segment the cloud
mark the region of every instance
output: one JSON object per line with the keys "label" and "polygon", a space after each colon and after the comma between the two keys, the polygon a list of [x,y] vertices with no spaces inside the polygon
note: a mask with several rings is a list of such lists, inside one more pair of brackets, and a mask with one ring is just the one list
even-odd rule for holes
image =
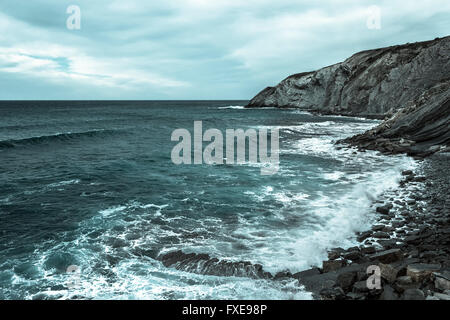
{"label": "cloud", "polygon": [[[276,83],[290,74],[314,69],[338,62],[360,50],[429,39],[450,34],[450,3],[446,0],[429,0],[405,4],[401,1],[319,0],[313,2],[300,0],[250,0],[246,1],[226,0],[171,0],[167,1],[109,0],[78,0],[82,15],[81,30],[66,30],[67,8],[73,1],[33,0],[18,6],[14,0],[2,0],[0,8],[0,81],[5,89],[0,92],[0,98],[10,98],[10,92],[19,92],[11,86],[24,85],[17,98],[28,99],[54,97],[57,90],[58,98],[104,99],[249,99],[265,86]],[[375,4],[381,8],[382,29],[370,31],[366,25],[369,7]]]}

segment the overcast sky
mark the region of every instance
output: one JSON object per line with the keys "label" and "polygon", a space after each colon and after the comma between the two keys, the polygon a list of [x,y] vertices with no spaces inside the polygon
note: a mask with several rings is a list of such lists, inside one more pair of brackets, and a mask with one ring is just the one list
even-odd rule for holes
{"label": "overcast sky", "polygon": [[[274,85],[290,74],[312,70],[342,61],[357,51],[391,45],[432,39],[450,34],[450,0],[417,1],[311,0],[182,0],[94,0],[0,0],[0,99],[250,99],[267,85]],[[69,5],[78,5],[81,10],[81,30],[69,30],[65,24],[69,16],[66,12]],[[369,17],[375,12],[368,8],[376,4],[381,10],[380,29],[373,28],[377,24]]]}

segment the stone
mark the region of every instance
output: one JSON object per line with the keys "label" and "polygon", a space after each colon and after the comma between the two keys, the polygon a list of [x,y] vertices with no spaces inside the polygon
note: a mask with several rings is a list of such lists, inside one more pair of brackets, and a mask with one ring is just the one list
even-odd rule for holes
{"label": "stone", "polygon": [[376,253],[376,250],[374,246],[369,246],[361,248],[361,252],[364,254],[372,254]]}
{"label": "stone", "polygon": [[425,297],[424,292],[418,289],[408,289],[404,291],[403,300],[425,300]]}
{"label": "stone", "polygon": [[420,264],[414,264],[408,265],[407,270],[407,275],[411,277],[411,279],[415,282],[421,282],[425,280],[430,278],[433,273],[440,270],[441,266],[437,264],[422,264],[418,263]]}
{"label": "stone", "polygon": [[398,277],[397,279],[397,283],[401,285],[409,285],[413,283],[413,281],[411,277],[409,276],[401,276],[403,277]]}
{"label": "stone", "polygon": [[440,300],[448,300],[446,301],[450,300],[450,295],[446,294],[439,293],[435,292],[434,295],[434,297],[438,298]]}
{"label": "stone", "polygon": [[352,251],[347,253],[342,257],[345,259],[353,261],[358,261],[361,257],[361,253],[358,251]]}
{"label": "stone", "polygon": [[391,286],[387,285],[384,285],[382,294],[380,296],[380,300],[398,300],[398,296],[394,291],[394,290]]}
{"label": "stone", "polygon": [[323,273],[326,273],[337,270],[345,266],[345,262],[342,260],[330,260],[328,261],[323,261],[322,267]]}
{"label": "stone", "polygon": [[362,242],[368,238],[372,235],[372,232],[371,231],[368,231],[360,233],[357,237],[358,242]]}
{"label": "stone", "polygon": [[370,256],[370,260],[373,261],[379,261],[382,263],[387,264],[398,261],[399,260],[403,258],[403,254],[401,250],[399,249],[389,249],[391,250],[382,251]]}
{"label": "stone", "polygon": [[396,278],[397,278],[398,270],[392,266],[388,264],[385,264],[381,263],[377,265],[380,267],[381,275],[381,277],[387,281],[388,283],[392,283],[395,282]]}
{"label": "stone", "polygon": [[446,271],[442,273],[433,273],[433,275],[435,279],[434,283],[436,288],[443,291],[450,290],[450,272],[448,271]]}
{"label": "stone", "polygon": [[345,272],[338,275],[336,282],[337,285],[345,290],[349,289],[356,281],[357,280],[357,276],[356,272]]}
{"label": "stone", "polygon": [[346,296],[342,288],[338,287],[334,287],[336,288],[326,288],[321,290],[320,293],[319,293],[323,300],[341,300],[345,299],[345,295]]}
{"label": "stone", "polygon": [[372,228],[373,231],[380,231],[384,229],[385,227],[385,225],[374,225]]}
{"label": "stone", "polygon": [[365,300],[366,296],[366,295],[362,293],[358,293],[350,292],[348,293],[347,293],[346,297],[351,300]]}
{"label": "stone", "polygon": [[305,278],[313,276],[318,275],[320,274],[320,270],[317,268],[314,268],[310,269],[293,274],[292,277],[300,281],[304,279]]}
{"label": "stone", "polygon": [[353,292],[356,293],[362,293],[369,292],[369,288],[367,286],[367,282],[365,281],[357,281],[353,286]]}
{"label": "stone", "polygon": [[383,206],[380,206],[376,208],[376,211],[381,214],[386,215],[388,215],[390,211],[390,210],[389,206],[385,206],[387,205]]}
{"label": "stone", "polygon": [[385,232],[379,231],[380,232],[375,232],[373,235],[374,238],[381,239],[389,239],[390,237],[390,235],[389,234]]}

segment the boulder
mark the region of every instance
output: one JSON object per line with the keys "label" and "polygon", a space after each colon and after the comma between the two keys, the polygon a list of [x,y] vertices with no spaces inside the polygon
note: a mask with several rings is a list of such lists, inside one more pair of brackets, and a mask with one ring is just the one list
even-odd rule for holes
{"label": "boulder", "polygon": [[425,264],[417,263],[419,264],[414,264],[408,265],[407,270],[407,275],[411,277],[411,279],[415,282],[421,282],[425,280],[430,278],[433,273],[439,271],[441,267],[439,264]]}
{"label": "boulder", "polygon": [[345,266],[345,261],[343,260],[329,260],[327,261],[323,261],[322,267],[323,273],[326,273],[337,270]]}
{"label": "boulder", "polygon": [[447,290],[450,290],[450,272],[448,271],[444,271],[446,272],[438,273],[433,273],[433,275],[435,279],[434,283],[437,290],[438,289],[443,291]]}
{"label": "boulder", "polygon": [[380,267],[381,275],[381,277],[387,281],[388,283],[392,283],[396,280],[398,272],[398,269],[397,269],[391,265],[381,263],[377,265]]}
{"label": "boulder", "polygon": [[382,294],[380,296],[380,300],[398,300],[398,296],[394,291],[394,290],[391,286],[387,285],[384,285]]}
{"label": "boulder", "polygon": [[434,295],[434,297],[438,298],[440,300],[448,300],[446,301],[450,300],[450,295],[439,293],[435,292]]}
{"label": "boulder", "polygon": [[390,207],[386,205],[384,206],[380,206],[376,208],[376,211],[381,214],[386,215],[388,215],[390,211]]}
{"label": "boulder", "polygon": [[323,300],[341,300],[345,299],[345,295],[346,296],[342,288],[338,287],[334,287],[336,288],[327,288],[323,289],[320,291],[320,295]]}
{"label": "boulder", "polygon": [[355,283],[357,279],[357,276],[356,272],[345,272],[338,275],[336,283],[337,285],[345,290],[347,290]]}
{"label": "boulder", "polygon": [[418,289],[406,289],[403,296],[403,300],[425,300],[425,297],[424,292]]}
{"label": "boulder", "polygon": [[386,250],[375,254],[370,256],[370,260],[373,261],[379,261],[382,263],[387,264],[398,261],[399,260],[403,258],[403,254],[401,250],[399,249],[389,249],[391,250]]}
{"label": "boulder", "polygon": [[364,293],[369,292],[369,289],[367,285],[367,281],[357,281],[353,286],[353,292],[356,293]]}

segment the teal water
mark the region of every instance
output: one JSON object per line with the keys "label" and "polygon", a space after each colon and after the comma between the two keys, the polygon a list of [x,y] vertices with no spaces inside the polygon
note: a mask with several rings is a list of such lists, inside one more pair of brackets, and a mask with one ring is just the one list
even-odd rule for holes
{"label": "teal water", "polygon": [[[373,218],[370,207],[374,198],[388,188],[396,186],[401,170],[412,166],[411,161],[401,157],[386,157],[372,152],[360,153],[354,150],[336,148],[332,141],[362,132],[377,124],[375,120],[313,115],[293,109],[280,110],[270,109],[248,110],[241,107],[246,101],[170,101],[164,102],[0,102],[0,299],[60,298],[117,299],[309,299],[310,295],[294,281],[276,281],[243,277],[211,276],[164,267],[157,257],[163,253],[175,250],[208,254],[213,257],[230,261],[248,261],[262,265],[265,270],[273,273],[286,270],[297,273],[326,259],[326,248],[355,245],[354,232],[369,228]],[[276,175],[262,176],[258,165],[174,165],[169,157],[175,143],[170,140],[172,131],[178,128],[193,130],[193,122],[202,120],[204,129],[276,128],[280,130],[280,170]],[[68,266],[77,266],[79,273],[67,273]]]}

